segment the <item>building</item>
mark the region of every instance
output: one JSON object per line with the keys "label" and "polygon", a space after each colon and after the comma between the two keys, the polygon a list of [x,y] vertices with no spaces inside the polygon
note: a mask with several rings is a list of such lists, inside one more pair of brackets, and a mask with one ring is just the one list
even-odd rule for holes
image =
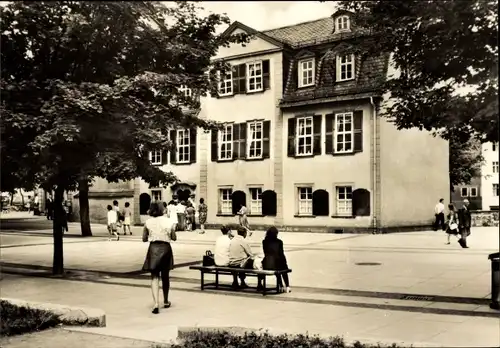
{"label": "building", "polygon": [[[166,170],[172,170],[182,181],[167,189],[150,188],[138,181],[127,188],[134,187],[141,214],[145,213],[151,198],[169,200],[172,194],[194,193],[197,198],[204,197],[208,205],[208,223],[214,225],[237,222],[236,212],[243,203],[248,207],[250,224],[256,228],[273,225],[289,230],[314,231],[370,231],[374,228],[383,230],[426,227],[432,222],[434,205],[440,197],[448,197],[449,187],[448,164],[448,143],[425,132],[413,129],[398,131],[392,123],[378,116],[383,111],[380,84],[394,72],[388,55],[368,56],[361,48],[363,41],[371,39],[365,30],[357,28],[348,11],[337,11],[333,16],[291,26],[259,32],[239,22],[233,23],[226,31],[227,35],[244,32],[254,36],[250,43],[221,48],[215,58],[224,60],[232,66],[231,71],[221,72],[219,95],[203,99],[200,115],[224,123],[224,129],[209,133],[176,133],[177,154],[151,153],[151,160]],[[189,157],[181,156],[188,148]]]}
{"label": "building", "polygon": [[468,199],[470,203],[470,210],[482,210],[482,192],[481,188],[482,182],[482,176],[472,177],[470,184],[466,185],[462,184],[457,186],[451,193],[451,201],[455,206],[457,208],[461,208],[463,204],[463,199]]}
{"label": "building", "polygon": [[482,210],[499,210],[499,162],[498,143],[489,143],[482,144],[482,153],[484,160],[484,162],[481,168],[481,188]]}

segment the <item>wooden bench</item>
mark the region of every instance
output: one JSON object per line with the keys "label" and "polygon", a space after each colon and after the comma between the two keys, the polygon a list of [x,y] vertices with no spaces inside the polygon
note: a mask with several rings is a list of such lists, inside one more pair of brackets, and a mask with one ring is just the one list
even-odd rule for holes
{"label": "wooden bench", "polygon": [[[201,272],[201,290],[204,290],[206,286],[214,286],[217,290],[219,287],[219,275],[232,275],[235,273],[240,274],[244,274],[248,276],[252,276],[256,277],[261,276],[263,277],[263,284],[262,294],[265,296],[268,289],[266,287],[266,280],[267,276],[275,276],[292,272],[292,269],[280,270],[265,270],[245,269],[234,267],[205,266],[204,266],[190,266],[190,269],[197,270]],[[204,276],[206,273],[211,274],[215,274],[215,283],[205,283]],[[279,287],[277,283],[276,288],[276,293],[279,293]]]}

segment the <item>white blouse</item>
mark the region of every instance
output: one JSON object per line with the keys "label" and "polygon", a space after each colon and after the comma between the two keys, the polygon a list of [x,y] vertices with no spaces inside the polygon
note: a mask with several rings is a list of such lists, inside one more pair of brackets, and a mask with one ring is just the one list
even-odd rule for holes
{"label": "white blouse", "polygon": [[148,234],[148,241],[151,242],[158,241],[169,242],[171,241],[172,221],[166,216],[162,216],[158,217],[152,217],[146,220],[144,227]]}

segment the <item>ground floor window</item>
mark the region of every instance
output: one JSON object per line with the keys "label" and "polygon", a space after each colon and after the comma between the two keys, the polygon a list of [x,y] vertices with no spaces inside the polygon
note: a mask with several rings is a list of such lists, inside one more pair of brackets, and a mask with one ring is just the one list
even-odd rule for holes
{"label": "ground floor window", "polygon": [[499,195],[499,184],[493,184],[493,196],[494,196],[498,197]]}
{"label": "ground floor window", "polygon": [[153,202],[154,201],[161,201],[162,199],[162,191],[160,190],[151,190],[151,194]]}
{"label": "ground floor window", "polygon": [[336,209],[337,215],[352,216],[352,186],[336,186]]}
{"label": "ground floor window", "polygon": [[250,188],[250,194],[251,198],[250,205],[250,214],[255,215],[261,215],[262,213],[262,188]]}
{"label": "ground floor window", "polygon": [[312,187],[298,187],[298,214],[301,215],[312,215],[313,202],[312,198],[313,194],[313,190]]}
{"label": "ground floor window", "polygon": [[221,214],[232,214],[232,189],[230,188],[224,188],[219,190],[219,210]]}

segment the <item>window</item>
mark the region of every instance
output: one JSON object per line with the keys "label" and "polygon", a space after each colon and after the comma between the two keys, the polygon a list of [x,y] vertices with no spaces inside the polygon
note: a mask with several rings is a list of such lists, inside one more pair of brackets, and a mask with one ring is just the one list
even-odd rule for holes
{"label": "window", "polygon": [[348,16],[341,16],[336,19],[336,32],[342,32],[349,31],[350,29],[350,20]]}
{"label": "window", "polygon": [[351,55],[337,56],[337,81],[345,81],[349,80],[354,79],[354,54],[349,54]]}
{"label": "window", "polygon": [[470,190],[470,197],[477,197],[477,188],[475,187],[471,187]]}
{"label": "window", "polygon": [[232,189],[221,189],[219,190],[220,194],[220,213],[223,214],[232,214]]}
{"label": "window", "polygon": [[262,63],[260,60],[259,62],[249,63],[247,65],[247,77],[248,75],[247,82],[247,91],[249,92],[253,92],[262,91],[263,89],[263,78]]}
{"label": "window", "polygon": [[492,185],[493,189],[493,196],[497,197],[498,195],[499,197],[499,184],[494,184]]}
{"label": "window", "polygon": [[251,198],[250,205],[250,213],[253,215],[261,215],[262,213],[262,188],[250,188],[250,194]]}
{"label": "window", "polygon": [[181,85],[179,89],[179,92],[184,94],[185,97],[192,97],[192,90],[185,85]]}
{"label": "window", "polygon": [[248,123],[248,144],[249,144],[248,148],[247,157],[251,159],[254,158],[261,158],[263,153],[263,121],[256,121]]}
{"label": "window", "polygon": [[189,163],[190,161],[190,133],[189,129],[184,129],[180,130],[177,130],[177,145],[176,143],[177,152],[176,150],[177,156],[177,163]]}
{"label": "window", "polygon": [[341,187],[337,187],[336,192],[337,196],[336,205],[337,213],[338,215],[342,215],[351,216],[352,214],[352,187],[350,186],[345,186]]}
{"label": "window", "polygon": [[468,195],[468,188],[466,187],[462,187],[461,190],[461,197],[468,197],[469,193]]}
{"label": "window", "polygon": [[350,111],[349,113],[335,114],[335,126],[334,147],[336,153],[348,153],[353,151],[353,125],[352,123],[353,119],[353,115]]}
{"label": "window", "polygon": [[219,145],[220,143],[219,152],[219,160],[228,160],[232,159],[232,155],[233,149],[232,150],[233,140],[233,124],[229,124],[224,126],[224,129],[220,130],[219,133]]}
{"label": "window", "polygon": [[299,82],[299,87],[302,87],[313,86],[315,82],[314,79],[314,72],[315,68],[314,63],[314,59],[307,59],[305,60],[301,60],[299,63],[299,78],[298,76]]}
{"label": "window", "polygon": [[493,161],[492,166],[493,168],[492,169],[493,173],[498,173],[499,171],[499,162],[497,161]]}
{"label": "window", "polygon": [[233,75],[232,70],[230,70],[224,74],[221,78],[219,85],[219,95],[222,96],[232,95],[233,93]]}
{"label": "window", "polygon": [[313,202],[312,200],[313,192],[312,187],[299,187],[298,190],[298,214],[301,215],[312,215]]}
{"label": "window", "polygon": [[154,201],[161,201],[162,199],[162,191],[160,190],[151,190],[151,194],[153,202]]}
{"label": "window", "polygon": [[313,153],[313,117],[303,117],[297,119],[297,128],[296,132],[297,136],[296,149],[296,155],[300,156],[309,155]]}
{"label": "window", "polygon": [[159,165],[162,164],[162,151],[153,150],[155,151],[149,151],[149,155],[151,163],[151,164],[155,165]]}

